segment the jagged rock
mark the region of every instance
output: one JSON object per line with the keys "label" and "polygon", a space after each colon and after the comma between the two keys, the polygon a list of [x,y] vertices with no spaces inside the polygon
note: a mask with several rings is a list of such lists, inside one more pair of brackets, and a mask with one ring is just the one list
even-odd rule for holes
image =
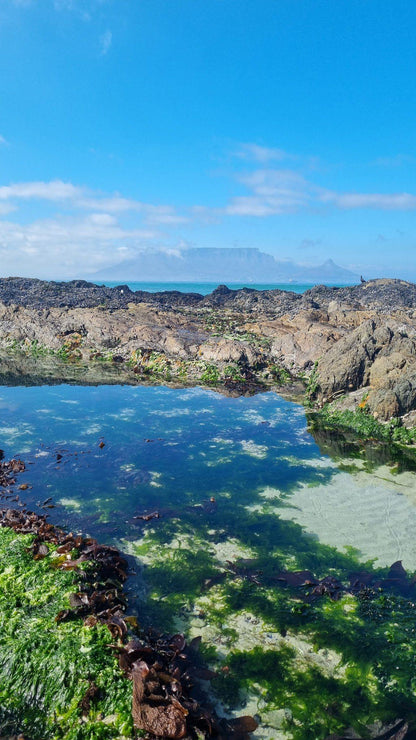
{"label": "jagged rock", "polygon": [[318,369],[319,395],[331,398],[338,392],[352,391],[367,386],[369,391],[367,405],[368,409],[384,420],[403,414],[416,407],[416,333],[413,327],[393,322],[385,323],[372,319],[366,321],[356,329],[339,340],[319,361]]}
{"label": "jagged rock", "polygon": [[370,367],[379,350],[375,334],[376,330],[375,321],[369,320],[350,333],[344,336],[319,359],[319,384],[321,396],[331,397],[335,392],[354,390],[361,386],[368,386]]}
{"label": "jagged rock", "polygon": [[327,314],[323,314],[316,312],[302,312],[292,320],[288,319],[283,322],[276,323],[274,328],[275,332],[271,348],[272,357],[284,367],[294,373],[311,368],[316,360],[325,354],[343,335],[343,330],[339,331],[333,324],[328,323]]}

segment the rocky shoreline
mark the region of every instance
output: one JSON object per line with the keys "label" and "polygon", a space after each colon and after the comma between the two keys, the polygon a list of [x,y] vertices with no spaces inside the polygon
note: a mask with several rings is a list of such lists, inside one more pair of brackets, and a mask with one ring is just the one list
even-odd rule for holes
{"label": "rocky shoreline", "polygon": [[302,294],[279,290],[229,289],[222,285],[206,297],[194,293],[166,292],[159,293],[133,292],[126,285],[110,288],[79,280],[63,283],[21,278],[2,278],[0,282],[0,382],[81,382],[90,383],[113,382],[133,383],[156,380],[182,384],[201,383],[233,393],[247,393],[263,387],[285,386],[299,397],[305,390],[308,403],[317,409],[334,400],[340,408],[363,409],[380,421],[403,417],[409,427],[416,424],[416,285],[402,280],[381,279],[343,288],[316,286]]}

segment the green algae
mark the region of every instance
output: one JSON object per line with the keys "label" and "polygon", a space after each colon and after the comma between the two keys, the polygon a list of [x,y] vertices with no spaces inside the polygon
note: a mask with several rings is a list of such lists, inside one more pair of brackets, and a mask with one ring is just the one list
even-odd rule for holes
{"label": "green algae", "polygon": [[[274,712],[281,712],[279,730],[294,740],[318,740],[351,727],[363,737],[369,737],[368,726],[376,721],[387,722],[404,715],[409,722],[416,722],[416,608],[412,598],[378,589],[367,590],[357,595],[346,593],[336,602],[325,596],[308,600],[308,590],[281,585],[272,580],[280,570],[286,568],[292,571],[309,569],[319,578],[330,574],[347,585],[351,573],[366,570],[381,579],[387,577],[387,568],[375,568],[372,561],[363,563],[353,547],[342,553],[308,537],[299,525],[279,519],[278,514],[246,511],[244,499],[239,505],[225,498],[218,501],[220,514],[211,515],[209,523],[197,522],[194,512],[184,509],[174,522],[161,522],[145,534],[138,551],[146,555],[145,577],[149,592],[152,619],[161,619],[166,627],[174,627],[180,615],[181,628],[187,625],[193,635],[201,631],[204,639],[212,641],[209,660],[218,673],[212,684],[219,699],[231,709],[241,708],[247,701],[252,712],[254,700],[257,704],[257,711],[266,727]],[[236,567],[233,571],[220,553],[222,544],[230,546],[231,540],[242,554],[234,560]],[[247,621],[250,631],[248,638],[243,628]]]}
{"label": "green algae", "polygon": [[[57,624],[55,617],[60,610],[69,607],[68,595],[77,589],[79,575],[53,568],[53,547],[46,558],[36,562],[28,549],[34,538],[30,535],[21,535],[6,529],[0,529],[0,730],[2,735],[23,732],[35,740],[82,740],[133,737],[131,714],[131,684],[121,673],[113,653],[108,646],[111,639],[108,629],[101,625],[86,627],[78,620]],[[97,697],[84,717],[80,704],[92,682],[98,687]]]}
{"label": "green algae", "polygon": [[416,429],[408,429],[403,426],[399,418],[394,418],[390,422],[383,424],[376,419],[364,408],[353,411],[349,410],[340,410],[332,407],[328,404],[322,409],[309,414],[309,421],[312,427],[323,428],[329,430],[345,430],[353,432],[359,437],[406,445],[414,445],[416,442]]}
{"label": "green algae", "polygon": [[308,425],[308,430],[314,438],[323,454],[330,455],[332,459],[338,463],[339,469],[354,473],[353,462],[348,463],[351,467],[346,467],[345,458],[360,459],[359,468],[373,474],[380,465],[388,465],[394,475],[406,470],[416,471],[416,428],[408,429],[401,425],[400,420],[393,420],[385,425],[381,423],[364,410],[350,411],[340,411],[327,406],[320,410],[307,413]]}
{"label": "green algae", "polygon": [[[212,635],[217,640],[209,650],[211,664],[218,669],[218,679],[213,680],[219,699],[236,707],[255,693],[262,722],[267,725],[274,710],[284,712],[283,722],[288,737],[323,739],[331,732],[341,732],[351,725],[364,737],[366,724],[379,719],[393,719],[401,714],[414,719],[413,675],[414,637],[409,626],[414,618],[411,600],[392,594],[370,593],[368,603],[348,594],[335,603],[327,596],[307,604],[296,589],[270,582],[280,569],[298,570],[310,568],[319,578],[331,574],[347,583],[350,572],[365,569],[386,577],[386,571],[361,562],[359,554],[350,549],[343,554],[311,538],[299,525],[280,520],[277,509],[290,504],[290,494],[299,484],[299,478],[312,485],[330,481],[335,469],[301,468],[294,458],[270,452],[261,460],[237,454],[232,455],[239,471],[234,480],[224,464],[208,467],[202,483],[198,461],[192,464],[189,483],[181,474],[181,467],[163,467],[163,487],[153,491],[151,502],[138,488],[138,512],[145,505],[175,508],[144,527],[145,534],[140,546],[130,548],[147,563],[144,572],[149,598],[146,615],[155,626],[177,630],[177,618],[196,635],[201,629],[208,644]],[[230,572],[226,562],[228,558],[244,569],[244,558],[249,558],[248,573],[262,570],[262,586]],[[259,644],[244,643],[239,627],[247,615],[253,618],[252,629]],[[272,508],[263,501],[262,490],[274,481],[280,490]],[[217,511],[207,511],[201,503],[202,496],[215,494]],[[270,672],[274,664],[284,664],[285,674],[272,681]],[[149,454],[162,455],[163,442],[146,446]],[[110,497],[104,501],[109,520],[114,514],[114,501]],[[127,512],[127,494],[121,493],[116,505]],[[303,659],[296,639],[311,649]],[[335,654],[328,669],[324,654]],[[250,472],[255,474],[256,486],[248,482]],[[378,598],[387,598],[387,605],[378,607]],[[172,486],[176,475],[184,485]],[[375,466],[375,459],[363,461],[365,465]],[[368,448],[357,450],[361,460]],[[225,579],[214,581],[226,571]],[[195,445],[199,442],[195,425]],[[98,498],[90,504],[97,507]]]}

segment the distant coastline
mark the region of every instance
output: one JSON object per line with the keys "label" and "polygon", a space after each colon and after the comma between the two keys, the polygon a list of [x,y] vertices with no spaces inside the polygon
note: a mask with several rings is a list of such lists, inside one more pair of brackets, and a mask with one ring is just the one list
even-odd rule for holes
{"label": "distant coastline", "polygon": [[[116,287],[122,283],[126,284],[132,291],[145,291],[151,293],[155,293],[167,291],[179,291],[185,293],[198,293],[202,295],[207,295],[213,292],[219,286],[218,282],[185,282],[176,281],[168,282],[144,281],[140,282],[136,281],[103,281],[95,280],[96,285],[104,285],[111,288]],[[278,290],[291,291],[298,294],[302,294],[307,290],[314,287],[315,283],[303,283],[299,282],[283,283],[259,283],[239,282],[233,283],[225,281],[226,286],[233,290],[238,290],[244,288],[248,288],[258,290]],[[344,287],[355,284],[351,282],[347,284],[333,283],[324,283],[329,287]]]}

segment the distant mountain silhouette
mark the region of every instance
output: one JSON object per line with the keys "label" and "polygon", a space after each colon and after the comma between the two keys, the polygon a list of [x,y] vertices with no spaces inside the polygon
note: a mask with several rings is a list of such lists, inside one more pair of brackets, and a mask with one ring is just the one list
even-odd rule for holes
{"label": "distant mountain silhouette", "polygon": [[134,260],[124,261],[90,276],[94,280],[118,281],[199,282],[243,282],[266,283],[292,282],[329,283],[352,283],[359,282],[359,276],[337,265],[330,259],[320,266],[307,267],[288,261],[280,261],[256,248],[190,248],[169,253],[150,249],[138,253]]}

